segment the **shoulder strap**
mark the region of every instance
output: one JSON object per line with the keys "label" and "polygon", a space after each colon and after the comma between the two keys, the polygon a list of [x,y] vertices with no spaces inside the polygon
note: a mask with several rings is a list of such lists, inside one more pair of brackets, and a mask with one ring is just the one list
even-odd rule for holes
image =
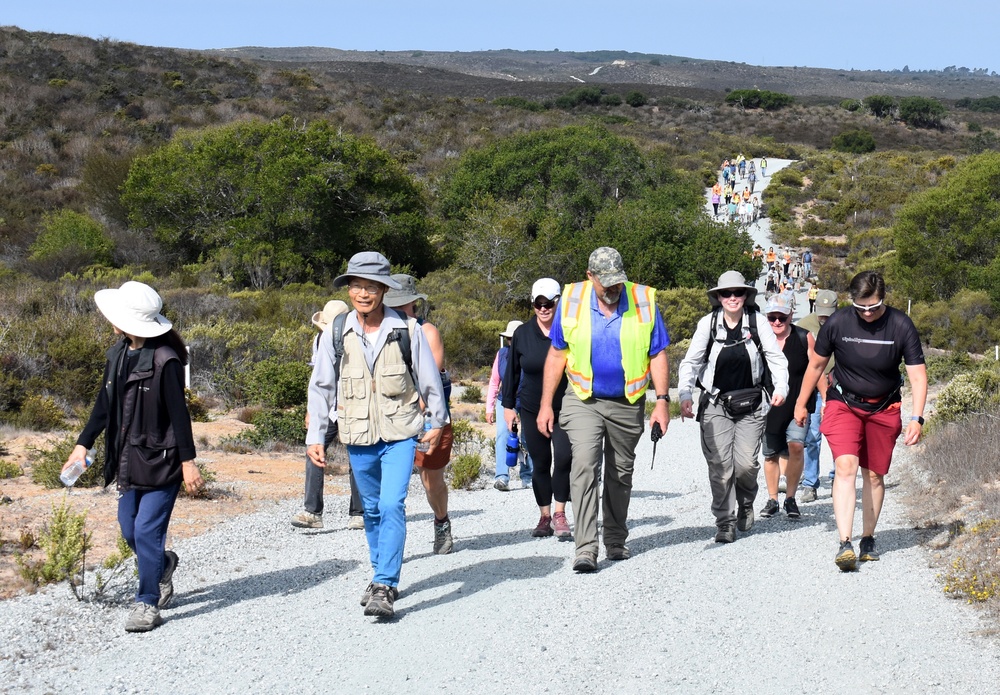
{"label": "shoulder strap", "polygon": [[334,359],[336,375],[339,381],[339,373],[340,365],[344,352],[343,332],[346,321],[347,314],[343,313],[335,317],[329,326],[327,330],[333,331],[331,335],[334,351]]}
{"label": "shoulder strap", "polygon": [[415,387],[419,390],[417,378],[413,371],[412,362],[412,355],[411,340],[412,334],[419,324],[417,319],[411,318],[406,318],[407,330],[403,330],[399,328],[393,329],[388,338],[387,342],[399,341],[399,348],[408,372]]}
{"label": "shoulder strap", "polygon": [[710,351],[716,338],[719,316],[721,312],[721,307],[716,307],[712,312],[710,321],[709,336],[703,357],[703,362],[708,362]]}

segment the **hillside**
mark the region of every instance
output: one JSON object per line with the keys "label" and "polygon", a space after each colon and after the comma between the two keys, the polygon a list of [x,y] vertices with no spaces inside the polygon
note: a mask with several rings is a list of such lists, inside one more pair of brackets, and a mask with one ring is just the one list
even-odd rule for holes
{"label": "hillside", "polygon": [[283,48],[244,47],[207,52],[214,55],[256,60],[308,64],[347,63],[371,63],[428,68],[511,82],[537,82],[647,85],[722,92],[734,89],[757,88],[781,92],[801,97],[816,96],[847,98],[860,98],[877,93],[901,96],[913,95],[952,99],[967,97],[977,98],[1000,93],[1000,76],[973,72],[963,67],[937,71],[863,71],[794,66],[758,66],[727,61],[701,60],[672,56],[612,51],[573,52],[504,50],[469,52],[399,51],[350,51],[317,47]]}

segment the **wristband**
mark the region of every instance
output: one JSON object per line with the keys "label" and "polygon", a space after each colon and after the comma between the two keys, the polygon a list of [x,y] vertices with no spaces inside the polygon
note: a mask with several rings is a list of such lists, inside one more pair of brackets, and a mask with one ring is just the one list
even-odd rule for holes
{"label": "wristband", "polygon": [[925,419],[921,416],[911,416],[911,421],[915,421],[919,423],[922,427],[925,423]]}
{"label": "wristband", "polygon": [[658,395],[656,396],[656,400],[663,400],[667,402],[668,404],[671,400],[669,394],[661,394],[663,395]]}

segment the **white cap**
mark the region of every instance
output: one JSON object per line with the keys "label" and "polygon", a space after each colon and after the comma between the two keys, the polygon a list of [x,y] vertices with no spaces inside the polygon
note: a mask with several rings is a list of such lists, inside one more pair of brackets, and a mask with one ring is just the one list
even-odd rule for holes
{"label": "white cap", "polygon": [[561,294],[561,289],[559,283],[555,280],[551,278],[541,278],[533,284],[530,298],[533,302],[538,296],[543,296],[550,301]]}

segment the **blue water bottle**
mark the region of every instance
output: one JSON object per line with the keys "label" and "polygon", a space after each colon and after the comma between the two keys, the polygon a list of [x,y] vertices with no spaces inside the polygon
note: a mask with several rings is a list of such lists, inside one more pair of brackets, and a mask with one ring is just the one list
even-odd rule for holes
{"label": "blue water bottle", "polygon": [[517,432],[517,423],[512,423],[512,430],[508,434],[506,445],[506,464],[509,468],[513,468],[518,464],[519,448],[519,440]]}

